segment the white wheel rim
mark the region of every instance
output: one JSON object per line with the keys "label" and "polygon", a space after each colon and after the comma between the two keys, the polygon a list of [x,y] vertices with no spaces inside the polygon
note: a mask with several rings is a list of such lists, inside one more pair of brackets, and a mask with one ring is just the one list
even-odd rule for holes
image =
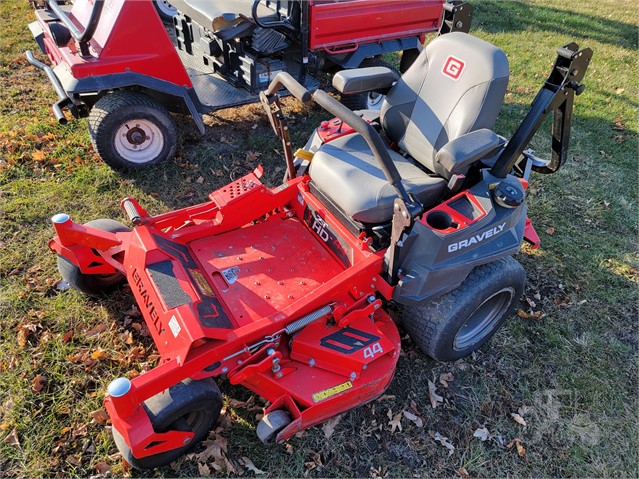
{"label": "white wheel rim", "polygon": [[383,100],[385,96],[381,94],[374,92],[370,92],[367,96],[367,109],[372,110],[377,110],[381,109],[381,107]]}
{"label": "white wheel rim", "polygon": [[177,9],[170,4],[167,0],[156,0],[156,3],[159,10],[165,15],[171,17],[175,16],[177,13]]}
{"label": "white wheel rim", "polygon": [[114,141],[117,153],[124,159],[130,162],[140,164],[149,162],[157,158],[163,149],[164,145],[164,138],[161,130],[156,124],[148,120],[142,119],[132,119],[120,126],[116,133]]}

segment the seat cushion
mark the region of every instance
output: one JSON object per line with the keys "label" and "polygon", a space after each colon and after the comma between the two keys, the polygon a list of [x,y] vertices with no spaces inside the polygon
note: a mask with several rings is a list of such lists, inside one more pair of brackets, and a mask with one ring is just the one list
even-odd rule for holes
{"label": "seat cushion", "polygon": [[[366,142],[359,134],[355,133],[334,140],[321,146],[315,154],[311,163],[309,173],[317,188],[328,197],[346,214],[356,221],[375,224],[391,221],[393,213],[393,203],[397,195],[395,189],[389,184]],[[391,157],[399,172],[406,191],[414,195],[425,205],[431,205],[439,199],[447,184],[444,179],[430,176],[410,161],[394,151],[389,150]]]}

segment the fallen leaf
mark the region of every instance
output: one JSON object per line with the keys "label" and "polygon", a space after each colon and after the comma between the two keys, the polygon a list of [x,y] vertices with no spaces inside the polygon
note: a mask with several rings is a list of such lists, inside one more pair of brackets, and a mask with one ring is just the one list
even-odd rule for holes
{"label": "fallen leaf", "polygon": [[532,316],[523,310],[521,308],[517,313],[519,317],[523,318],[524,319],[528,319]]}
{"label": "fallen leaf", "polygon": [[454,380],[454,377],[452,373],[442,373],[439,378],[439,382],[446,388],[448,388],[448,383]]}
{"label": "fallen leaf", "polygon": [[555,230],[555,228],[553,227],[548,227],[546,230],[546,232],[547,234],[552,236],[554,234]]}
{"label": "fallen leaf", "polygon": [[111,471],[111,466],[105,462],[98,462],[98,463],[94,465],[94,468],[99,472],[97,473],[102,474],[104,475]]}
{"label": "fallen leaf", "polygon": [[66,457],[66,461],[70,464],[77,467],[81,466],[82,464],[81,460],[76,457],[72,455],[70,455]]}
{"label": "fallen leaf", "polygon": [[32,157],[33,161],[38,162],[44,161],[45,159],[45,153],[41,150],[37,149],[32,153]]}
{"label": "fallen leaf", "polygon": [[455,449],[454,445],[451,443],[447,437],[443,436],[438,432],[436,432],[434,436],[434,440],[438,442],[443,446],[447,448],[449,452],[449,455],[452,455],[454,453]]}
{"label": "fallen leaf", "polygon": [[383,395],[377,399],[377,402],[379,402],[387,400],[395,400],[396,398],[396,396],[392,395],[384,394],[386,395]]}
{"label": "fallen leaf", "polygon": [[437,394],[436,391],[436,387],[434,383],[432,381],[428,380],[428,382],[429,396],[432,408],[436,408],[438,404],[443,402],[443,397]]}
{"label": "fallen leaf", "polygon": [[461,468],[456,469],[457,474],[461,477],[465,479],[470,477],[470,475],[467,470],[463,467],[459,467]]}
{"label": "fallen leaf", "polygon": [[85,334],[85,338],[91,338],[98,335],[103,332],[106,328],[106,325],[102,323],[93,328],[87,332]]}
{"label": "fallen leaf", "polygon": [[44,386],[45,378],[41,375],[37,375],[33,378],[32,383],[32,391],[35,393],[40,393]]}
{"label": "fallen leaf", "polygon": [[243,456],[241,459],[241,461],[245,467],[254,473],[258,475],[261,474],[265,474],[266,472],[261,470],[257,468],[251,460],[247,457]]}
{"label": "fallen leaf", "polygon": [[198,471],[201,476],[206,477],[210,477],[211,475],[211,471],[210,467],[206,464],[202,463],[198,463]]}
{"label": "fallen leaf", "polygon": [[74,333],[73,331],[68,331],[64,334],[63,338],[63,342],[66,343],[70,342],[73,337]]}
{"label": "fallen leaf", "polygon": [[616,118],[614,121],[614,125],[613,125],[612,129],[616,131],[623,131],[627,129],[625,125],[621,119],[620,118]]}
{"label": "fallen leaf", "polygon": [[402,431],[402,427],[401,422],[402,413],[401,412],[395,415],[392,414],[392,410],[389,408],[387,415],[389,419],[388,425],[392,426],[391,427],[391,433],[394,433],[396,429],[399,429],[400,433]]}
{"label": "fallen leaf", "polygon": [[248,151],[246,154],[246,161],[252,163],[256,162],[261,155],[262,154],[254,151]]}
{"label": "fallen leaf", "polygon": [[99,350],[95,350],[91,355],[91,359],[96,360],[105,360],[110,359],[109,355],[107,352]]}
{"label": "fallen leaf", "polygon": [[413,422],[418,428],[422,428],[424,424],[423,425],[423,420],[418,416],[412,413],[407,411],[403,411],[403,414],[405,418]]}
{"label": "fallen leaf", "polygon": [[4,442],[4,443],[9,445],[12,446],[20,446],[19,437],[18,438],[17,428],[14,427],[14,428],[9,435],[5,437]]}
{"label": "fallen leaf", "polygon": [[331,437],[334,432],[335,428],[340,421],[342,416],[340,414],[329,419],[323,424],[322,429],[324,433],[325,438],[327,439]]}
{"label": "fallen leaf", "polygon": [[626,89],[619,87],[621,88],[617,88],[615,92],[616,94],[620,94],[624,92],[625,90]]}
{"label": "fallen leaf", "polygon": [[486,427],[482,428],[479,428],[474,431],[473,437],[479,438],[481,441],[485,441],[489,439],[490,439],[490,434]]}
{"label": "fallen leaf", "polygon": [[526,453],[526,450],[521,440],[517,438],[516,438],[512,440],[505,446],[509,449],[513,447],[513,445],[517,447],[516,448],[517,452],[520,457],[524,457]]}
{"label": "fallen leaf", "polygon": [[526,422],[520,414],[516,413],[511,413],[511,417],[512,417],[514,421],[523,426],[526,426]]}
{"label": "fallen leaf", "polygon": [[107,412],[103,409],[99,409],[90,413],[92,417],[97,423],[101,424],[105,424],[109,421],[109,416]]}

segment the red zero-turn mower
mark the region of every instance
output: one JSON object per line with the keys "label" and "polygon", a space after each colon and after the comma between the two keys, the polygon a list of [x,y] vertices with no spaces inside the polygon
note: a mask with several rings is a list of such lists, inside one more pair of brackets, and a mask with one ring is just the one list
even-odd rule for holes
{"label": "red zero-turn mower", "polygon": [[[472,7],[458,0],[170,0],[176,14],[170,36],[160,20],[151,0],[76,0],[73,5],[58,5],[58,0],[31,0],[45,6],[36,10],[36,21],[29,26],[42,51],[49,57],[52,67],[35,59],[30,51],[26,58],[33,65],[45,71],[59,98],[52,108],[60,123],[66,123],[65,108],[76,118],[89,116],[89,132],[96,152],[111,167],[119,169],[144,168],[172,157],[176,152],[178,136],[176,125],[170,112],[190,114],[200,130],[204,134],[203,113],[259,101],[259,94],[280,71],[289,72],[311,91],[319,87],[319,80],[339,70],[364,66],[389,65],[380,58],[383,53],[403,51],[400,70],[404,71],[416,59],[427,32],[469,31]],[[344,96],[343,102],[352,109],[379,109],[383,97],[373,91]],[[165,0],[154,3],[161,11],[172,12]]]}
{"label": "red zero-turn mower", "polygon": [[[509,79],[508,61],[501,49],[465,33],[450,33],[433,40],[400,79],[389,69],[378,67],[339,72],[332,85],[341,92],[376,91],[386,95],[381,112],[353,112],[320,89],[312,95],[288,73],[280,73],[261,96],[276,134],[282,139],[288,174],[283,184],[271,189],[260,183],[261,168],[211,193],[208,202],[152,217],[132,197],[121,204],[135,228],[103,218],[80,226],[61,213],[52,218],[57,235],[48,246],[58,254],[60,272],[69,283],[85,293],[97,296],[128,280],[161,356],[158,367],[130,381],[122,377],[110,383],[105,401],[119,449],[131,464],[148,469],[168,463],[206,436],[220,414],[221,396],[213,377],[225,375],[231,383],[243,385],[271,402],[256,428],[260,440],[282,442],[301,430],[378,397],[391,382],[399,355],[401,335],[384,308],[392,301],[403,308],[403,325],[424,352],[437,360],[451,361],[466,356],[484,344],[508,316],[524,287],[525,272],[513,257],[525,239],[538,246],[539,240],[527,218],[525,191],[531,170],[554,173],[566,159],[574,95],[583,92],[582,80],[593,52],[572,43],[558,50],[556,64],[509,143],[492,131]],[[336,117],[317,128],[305,147],[293,154],[277,93],[282,85],[304,103],[312,99]],[[545,117],[554,111],[552,158],[545,162],[524,149]]]}

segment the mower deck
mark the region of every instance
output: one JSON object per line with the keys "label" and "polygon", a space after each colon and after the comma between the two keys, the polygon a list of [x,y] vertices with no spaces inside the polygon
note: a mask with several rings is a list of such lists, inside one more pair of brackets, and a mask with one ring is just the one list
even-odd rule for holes
{"label": "mower deck", "polygon": [[283,310],[327,282],[344,269],[312,235],[306,227],[295,217],[278,221],[260,223],[219,236],[206,237],[191,243],[190,247],[208,277],[213,279],[219,298],[225,305],[237,328]]}

